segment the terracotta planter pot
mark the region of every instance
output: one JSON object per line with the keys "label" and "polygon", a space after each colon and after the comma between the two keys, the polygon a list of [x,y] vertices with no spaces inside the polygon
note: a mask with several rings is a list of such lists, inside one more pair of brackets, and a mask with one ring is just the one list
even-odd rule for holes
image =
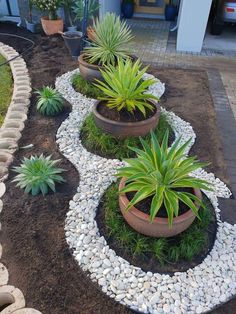
{"label": "terracotta planter pot", "polygon": [[160,116],[160,106],[150,99],[149,102],[156,108],[153,116],[142,121],[134,122],[123,122],[111,120],[105,117],[100,114],[98,108],[102,105],[102,101],[97,101],[93,108],[93,114],[96,125],[106,133],[113,135],[114,137],[125,138],[131,136],[135,137],[144,136],[148,134],[151,130],[155,129],[158,123]]}
{"label": "terracotta planter pot", "polygon": [[94,82],[95,80],[96,79],[103,80],[100,70],[101,69],[105,70],[104,69],[104,67],[96,65],[91,64],[86,61],[85,60],[85,55],[83,52],[79,57],[78,59],[79,63],[79,68],[81,76],[86,80],[90,82]]}
{"label": "terracotta planter pot", "polygon": [[42,17],[41,20],[42,27],[46,35],[51,35],[56,34],[62,32],[63,32],[63,20],[61,19],[53,20],[49,20],[49,18],[47,17]]}
{"label": "terracotta planter pot", "polygon": [[89,40],[93,41],[94,37],[94,28],[92,26],[88,26],[90,27],[87,27],[87,35],[89,39]]}
{"label": "terracotta planter pot", "polygon": [[[138,232],[147,236],[156,237],[172,237],[182,232],[188,228],[192,224],[196,217],[191,209],[185,213],[173,219],[173,224],[171,228],[169,228],[168,223],[168,218],[161,218],[155,217],[153,223],[149,223],[149,215],[142,212],[134,206],[128,211],[125,210],[129,202],[129,201],[125,194],[121,194],[119,197],[119,203],[121,212],[124,218],[129,225]],[[202,200],[202,195],[200,190],[194,188],[194,194]],[[119,190],[125,187],[125,183],[126,179],[122,178],[119,186]],[[194,204],[199,208],[199,204]]]}
{"label": "terracotta planter pot", "polygon": [[[103,78],[101,74],[100,70],[105,70],[105,67],[92,64],[88,63],[85,59],[85,53],[83,53],[79,56],[78,60],[79,64],[79,68],[81,76],[86,80],[90,82],[94,82],[97,79],[103,81]],[[133,62],[137,61],[137,57],[132,55],[131,57],[133,61]]]}

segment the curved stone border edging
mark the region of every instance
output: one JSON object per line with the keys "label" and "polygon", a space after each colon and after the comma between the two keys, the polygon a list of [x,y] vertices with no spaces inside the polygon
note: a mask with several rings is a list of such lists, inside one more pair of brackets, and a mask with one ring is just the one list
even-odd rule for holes
{"label": "curved stone border edging", "polygon": [[[0,129],[0,198],[2,197],[6,190],[5,184],[2,182],[8,177],[8,168],[13,160],[13,155],[18,146],[17,145],[18,140],[21,138],[21,132],[24,128],[24,122],[27,118],[28,108],[30,104],[31,88],[30,78],[26,64],[23,58],[19,57],[10,62],[10,65],[14,82],[14,87],[11,102],[10,104],[2,126]],[[24,296],[20,290],[12,286],[7,285],[9,277],[6,267],[0,263],[0,306],[8,305],[0,312],[3,314],[10,314],[14,313],[23,314],[39,314],[41,313],[33,309],[26,309]],[[13,48],[0,42],[0,53],[7,61],[19,55]],[[2,210],[2,200],[0,199],[0,213]],[[0,260],[2,255],[2,247],[0,244]]]}
{"label": "curved stone border edging", "polygon": [[[8,166],[12,163],[13,159],[13,154],[17,147],[17,143],[21,136],[21,132],[24,127],[24,122],[27,118],[28,107],[30,103],[29,99],[31,95],[31,86],[30,79],[26,64],[22,57],[20,57],[10,62],[11,71],[13,76],[14,84],[12,99],[10,104],[2,126],[0,129],[0,180],[3,181],[7,177],[8,171]],[[0,54],[8,61],[19,54],[11,47],[0,42]]]}
{"label": "curved stone border edging", "polygon": [[[214,192],[205,192],[215,208],[218,227],[216,238],[213,248],[204,261],[197,266],[185,272],[177,272],[172,276],[158,273],[144,272],[141,268],[133,266],[110,249],[105,239],[101,237],[95,220],[96,211],[101,197],[110,184],[116,180],[114,176],[117,167],[121,167],[123,163],[118,160],[110,160],[91,154],[82,146],[79,136],[81,127],[87,115],[91,112],[94,101],[74,91],[71,84],[71,78],[78,70],[63,75],[56,80],[56,87],[66,100],[72,104],[73,109],[69,117],[63,122],[58,131],[57,140],[61,151],[75,166],[79,172],[81,180],[76,194],[70,204],[70,209],[67,215],[65,226],[66,238],[75,258],[82,269],[90,272],[90,278],[99,284],[103,292],[117,301],[133,309],[146,313],[203,313],[226,301],[236,293],[236,262],[234,249],[236,242],[236,226],[221,222],[217,197],[229,197],[231,193],[224,183],[211,174],[201,169],[192,174],[197,177],[206,179],[214,185]],[[173,113],[162,109],[177,136],[182,135],[182,141],[193,138],[186,152],[187,154],[195,140],[196,136],[190,124],[184,121]],[[152,92],[161,95],[164,91],[160,82]]]}

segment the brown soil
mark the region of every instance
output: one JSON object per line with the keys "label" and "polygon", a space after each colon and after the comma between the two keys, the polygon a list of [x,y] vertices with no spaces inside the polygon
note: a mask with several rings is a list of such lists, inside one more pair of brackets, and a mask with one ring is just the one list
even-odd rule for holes
{"label": "brown soil", "polygon": [[116,109],[112,109],[108,108],[105,102],[101,102],[97,109],[98,109],[98,112],[104,117],[108,119],[113,121],[124,122],[134,122],[143,121],[147,119],[152,117],[155,113],[156,111],[154,107],[153,110],[154,111],[148,110],[146,110],[146,114],[145,118],[141,111],[137,110],[136,110],[132,113],[131,113],[126,110],[121,110],[119,113]]}
{"label": "brown soil", "polygon": [[[65,174],[66,183],[58,187],[56,194],[33,197],[25,194],[12,183],[13,174],[11,171],[7,183],[7,192],[3,198],[4,206],[1,216],[2,229],[1,240],[3,247],[3,253],[2,262],[7,266],[10,275],[9,284],[14,285],[23,291],[28,307],[34,307],[46,314],[66,314],[133,313],[128,309],[122,306],[103,294],[99,289],[78,266],[67,246],[64,233],[64,224],[69,202],[76,190],[79,180],[78,173],[74,168],[59,152],[55,143],[55,136],[58,126],[66,117],[69,111],[68,105],[65,113],[54,119],[43,118],[35,112],[35,98],[32,96],[28,121],[19,145],[23,146],[33,143],[35,148],[28,150],[19,150],[15,155],[14,166],[18,165],[21,159],[32,154],[52,154],[53,158],[62,158],[61,166],[68,170]],[[224,178],[224,165],[222,157],[222,151],[218,139],[213,108],[205,73],[197,71],[168,70],[153,70],[161,79],[167,83],[167,93],[162,104],[175,112],[193,124],[198,137],[194,150],[202,160],[212,161],[212,169],[219,177]],[[0,23],[0,31],[25,36],[36,41],[36,46],[33,51],[24,55],[29,69],[33,88],[39,88],[45,85],[53,85],[57,76],[78,66],[76,62],[72,62],[61,38],[57,37],[47,37],[40,35],[34,35],[13,25]],[[22,40],[0,35],[0,41],[13,46],[20,53],[30,45]],[[224,306],[224,313],[233,313],[234,303],[230,302],[229,309]],[[219,309],[216,313],[222,313]]]}
{"label": "brown soil", "polygon": [[[19,145],[24,146],[33,143],[35,148],[28,150],[21,149],[15,154],[14,166],[18,165],[23,157],[28,157],[32,154],[40,154],[51,155],[56,159],[61,158],[60,167],[67,170],[64,175],[67,183],[57,186],[57,194],[51,193],[45,197],[41,195],[34,197],[26,194],[12,182],[14,174],[12,170],[6,183],[8,192],[3,196],[4,207],[1,216],[2,229],[1,242],[3,246],[3,253],[2,262],[7,266],[10,276],[9,284],[13,285],[23,291],[28,307],[33,307],[45,314],[112,313],[133,313],[112,300],[101,292],[98,286],[94,284],[80,268],[74,259],[66,243],[64,228],[65,220],[69,207],[69,203],[76,191],[79,181],[78,171],[59,153],[55,139],[56,132],[61,123],[65,120],[71,108],[67,103],[65,113],[56,118],[46,118],[38,114],[35,109],[35,95],[31,100],[31,106],[28,120],[21,139]],[[53,37],[35,36],[37,45],[31,53],[25,56],[32,80],[32,88],[40,88],[44,85],[54,85],[55,77],[77,67],[77,63],[71,60],[60,37]],[[0,41],[4,41],[21,51],[28,45],[15,39],[0,37]],[[29,33],[12,26],[4,26],[4,31],[32,37]]]}
{"label": "brown soil", "polygon": [[229,184],[229,179],[227,175],[226,166],[224,159],[223,150],[216,124],[216,116],[214,106],[209,87],[207,75],[206,71],[174,69],[156,69],[150,68],[150,73],[156,76],[166,84],[166,91],[164,95],[160,100],[160,104],[168,110],[172,111],[191,124],[197,136],[195,144],[191,150],[191,155],[197,155],[200,160],[211,163],[207,170],[214,172],[216,176],[220,178],[225,182]]}
{"label": "brown soil", "polygon": [[[215,213],[213,208],[211,204],[209,204],[209,200],[205,197],[204,198],[205,203],[212,212],[212,220],[207,228],[207,230],[205,231],[208,242],[202,251],[190,261],[180,260],[175,263],[168,262],[161,265],[152,253],[148,253],[141,255],[133,255],[129,248],[125,248],[119,242],[116,237],[110,235],[110,231],[105,222],[106,220],[105,216],[106,214],[106,210],[104,205],[105,197],[105,193],[101,200],[96,217],[96,221],[99,228],[100,233],[106,240],[111,249],[113,249],[116,253],[118,255],[129,261],[132,264],[143,269],[145,271],[158,272],[167,274],[172,275],[176,272],[182,272],[194,267],[202,262],[212,248],[215,240],[216,228],[216,222]],[[181,235],[168,239],[174,245],[178,245]],[[121,212],[119,216],[122,216]]]}

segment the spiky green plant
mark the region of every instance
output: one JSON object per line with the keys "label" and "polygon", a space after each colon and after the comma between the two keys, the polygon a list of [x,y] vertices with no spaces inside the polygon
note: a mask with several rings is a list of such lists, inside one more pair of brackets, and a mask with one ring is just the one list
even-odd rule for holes
{"label": "spiky green plant", "polygon": [[85,48],[86,58],[87,61],[92,64],[107,65],[111,64],[114,65],[116,64],[118,59],[121,58],[126,59],[129,55],[129,50],[127,47],[129,43],[133,37],[131,33],[131,29],[127,25],[125,21],[121,21],[119,17],[112,13],[107,13],[101,21],[99,19],[95,19],[93,29],[94,27],[93,39],[91,43],[91,47]]}
{"label": "spiky green plant", "polygon": [[64,104],[64,100],[59,92],[55,89],[49,86],[47,86],[35,92],[38,96],[37,105],[37,110],[43,115],[50,116],[54,116],[58,114],[63,110]]}
{"label": "spiky green plant", "polygon": [[13,182],[17,182],[17,186],[25,190],[26,193],[30,193],[34,196],[40,193],[44,195],[48,193],[50,188],[54,192],[56,191],[55,186],[56,183],[61,183],[65,181],[60,174],[66,170],[56,167],[56,165],[61,160],[52,160],[50,156],[45,157],[43,154],[39,156],[32,156],[28,159],[29,158],[24,158],[20,166],[13,169],[17,174],[13,180]]}
{"label": "spiky green plant", "polygon": [[141,70],[142,65],[139,59],[134,63],[130,60],[125,60],[119,59],[117,67],[111,65],[106,67],[105,71],[101,70],[104,82],[98,80],[94,85],[100,89],[104,94],[104,96],[98,98],[101,100],[105,100],[108,108],[115,109],[118,111],[125,110],[133,114],[135,110],[140,110],[145,117],[147,109],[152,110],[154,109],[152,104],[150,104],[149,100],[152,99],[156,101],[159,99],[152,94],[148,92],[148,88],[157,81],[154,79],[141,80],[143,75],[147,70],[148,66]]}
{"label": "spiky green plant", "polygon": [[181,137],[177,139],[170,149],[168,147],[168,130],[165,134],[162,144],[160,145],[154,133],[151,134],[151,146],[140,137],[143,149],[131,148],[137,154],[137,158],[127,159],[128,166],[119,169],[117,176],[127,178],[125,187],[119,193],[137,192],[127,206],[126,211],[139,202],[149,197],[152,198],[150,213],[150,222],[152,222],[163,204],[168,216],[169,227],[172,226],[174,216],[177,217],[179,213],[179,202],[186,204],[195,214],[198,218],[198,203],[204,208],[204,204],[198,197],[191,193],[177,190],[180,188],[195,188],[207,190],[211,190],[207,181],[190,176],[191,172],[207,165],[208,164],[197,161],[196,157],[186,157],[185,151],[189,144],[191,139],[180,146]]}
{"label": "spiky green plant", "polygon": [[[75,0],[74,3],[73,5],[72,3],[72,9],[75,15],[75,19],[81,22],[83,21],[84,15],[84,0]],[[89,0],[88,3],[88,19],[91,20],[95,17],[94,16],[99,9],[99,1],[95,0]]]}

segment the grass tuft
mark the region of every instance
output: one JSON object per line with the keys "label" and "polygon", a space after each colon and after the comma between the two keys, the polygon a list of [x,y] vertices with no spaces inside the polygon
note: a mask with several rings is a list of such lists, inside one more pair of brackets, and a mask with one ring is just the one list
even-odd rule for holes
{"label": "grass tuft", "polygon": [[76,91],[90,98],[98,99],[99,97],[103,96],[103,94],[101,90],[96,87],[91,83],[87,81],[79,74],[75,74],[72,78],[72,85]]}
{"label": "grass tuft", "polygon": [[152,255],[162,265],[166,263],[176,263],[182,260],[191,261],[196,256],[203,251],[208,243],[208,236],[207,229],[213,218],[209,205],[209,201],[204,199],[205,209],[201,208],[199,214],[202,220],[196,219],[190,228],[189,228],[184,232],[177,236],[172,238],[154,238],[145,236],[132,229],[125,221],[119,209],[118,194],[118,183],[115,183],[108,188],[104,196],[102,209],[105,211],[105,222],[109,236],[113,238],[122,250],[127,250],[134,256]]}
{"label": "grass tuft", "polygon": [[[11,71],[10,67],[8,64],[1,66],[0,73],[0,126],[3,124],[4,120],[6,114],[11,101],[13,89],[13,80]],[[0,54],[0,64],[1,64],[6,61],[4,57]]]}
{"label": "grass tuft", "polygon": [[[140,141],[138,137],[129,137],[124,139],[120,139],[116,138],[111,135],[105,133],[100,129],[96,126],[92,113],[86,119],[82,127],[82,131],[81,136],[83,145],[91,152],[99,155],[103,157],[121,159],[133,157],[134,153],[128,149],[128,146],[135,147],[140,147]],[[161,142],[167,129],[169,129],[170,138],[174,139],[174,133],[167,121],[165,115],[161,114],[157,128],[155,129],[155,133],[159,142]],[[150,135],[144,137],[145,140],[150,140]]]}

